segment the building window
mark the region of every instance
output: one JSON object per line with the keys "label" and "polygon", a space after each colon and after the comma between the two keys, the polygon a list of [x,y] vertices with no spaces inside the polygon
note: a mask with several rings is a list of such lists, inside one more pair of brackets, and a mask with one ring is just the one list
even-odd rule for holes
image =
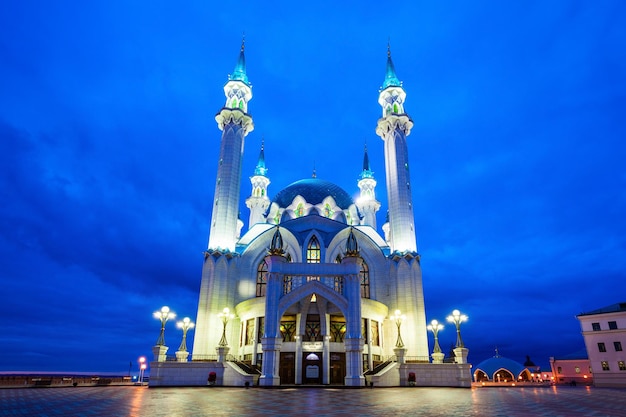
{"label": "building window", "polygon": [[618,361],[618,366],[620,371],[625,371],[626,369],[626,365],[624,361]]}
{"label": "building window", "polygon": [[605,343],[601,342],[598,342],[598,348],[599,352],[606,352],[606,348]]}
{"label": "building window", "polygon": [[320,319],[319,315],[315,315],[309,314],[307,316],[305,328],[305,333],[303,336],[303,341],[322,341],[321,328],[320,323]]}
{"label": "building window", "polygon": [[376,346],[380,346],[380,340],[378,322],[374,320],[371,320],[371,339],[372,345]]}
{"label": "building window", "polygon": [[254,340],[254,333],[255,335],[254,328],[254,318],[252,319],[247,320],[246,325],[246,332],[245,345],[252,345]]}
{"label": "building window", "polygon": [[261,343],[264,335],[264,317],[259,317],[258,320],[257,339],[258,343]]}
{"label": "building window", "polygon": [[339,343],[344,341],[344,335],[346,331],[346,326],[345,319],[343,320],[340,318],[336,318],[332,317],[330,323],[330,342],[335,342]]}
{"label": "building window", "polygon": [[614,345],[615,351],[622,351],[622,346],[620,341],[616,341],[615,343],[614,341]]}
{"label": "building window", "polygon": [[608,371],[610,370],[609,365],[607,361],[601,361],[602,370],[604,371]]}
{"label": "building window", "polygon": [[256,290],[256,297],[262,297],[266,295],[267,278],[268,266],[264,259],[259,265],[257,269]]}
{"label": "building window", "polygon": [[616,330],[618,329],[616,321],[609,321],[608,324],[610,330]]}
{"label": "building window", "polygon": [[296,324],[295,317],[290,317],[284,319],[280,324],[280,331],[284,342],[295,342]]}
{"label": "building window", "polygon": [[592,323],[592,330],[595,331],[600,331],[601,329],[600,324],[598,323]]}
{"label": "building window", "polygon": [[304,207],[302,203],[299,203],[295,211],[295,215],[298,219],[298,217],[302,217],[304,214]]}
{"label": "building window", "polygon": [[562,372],[562,367],[558,366],[560,367],[557,367],[557,374],[561,374]]}
{"label": "building window", "polygon": [[575,373],[578,374],[580,373],[580,368],[581,367],[577,366],[575,368]]}
{"label": "building window", "polygon": [[361,294],[361,298],[365,298],[370,299],[370,287],[369,272],[369,268],[367,264],[363,258],[360,258],[361,269],[359,274],[360,276]]}
{"label": "building window", "polygon": [[307,263],[321,263],[321,250],[319,242],[316,236],[313,236],[310,240],[307,248],[306,259]]}

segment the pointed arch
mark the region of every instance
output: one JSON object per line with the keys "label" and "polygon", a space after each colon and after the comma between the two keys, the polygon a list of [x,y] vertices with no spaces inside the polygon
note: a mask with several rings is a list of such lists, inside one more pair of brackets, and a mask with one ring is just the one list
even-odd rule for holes
{"label": "pointed arch", "polygon": [[360,270],[359,274],[360,282],[361,294],[361,298],[365,298],[370,299],[370,280],[369,267],[365,260],[361,257],[359,257]]}
{"label": "pointed arch", "polygon": [[256,297],[264,297],[266,294],[267,285],[267,281],[268,265],[264,258],[259,264],[257,268],[256,283]]}
{"label": "pointed arch", "polygon": [[312,235],[307,244],[306,255],[306,263],[321,263],[321,246],[319,241],[316,235]]}

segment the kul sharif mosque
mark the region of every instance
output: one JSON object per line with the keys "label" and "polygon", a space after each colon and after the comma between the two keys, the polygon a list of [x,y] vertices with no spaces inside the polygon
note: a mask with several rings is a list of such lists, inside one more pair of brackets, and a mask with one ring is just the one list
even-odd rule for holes
{"label": "kul sharif mosque", "polygon": [[225,103],[215,117],[221,136],[208,245],[204,258],[193,347],[190,353],[182,343],[174,358],[166,354],[168,347],[156,344],[151,365],[150,386],[192,385],[271,386],[294,385],[397,386],[405,385],[470,387],[472,366],[467,363],[468,349],[458,342],[452,362],[446,361],[436,340],[432,355],[429,350],[427,330],[420,260],[417,250],[407,142],[413,123],[405,108],[406,93],[396,74],[390,51],[387,55],[386,72],[378,100],[382,112],[375,129],[384,145],[388,221],[377,230],[376,215],[382,204],[376,199],[377,183],[371,170],[366,148],[358,182],[359,196],[355,202],[350,194],[335,184],[314,177],[298,180],[271,196],[262,146],[251,183],[251,192],[245,202],[249,210],[249,229],[243,234],[239,211],[244,139],[255,128],[248,107],[253,94],[246,70],[243,42],[236,67],[224,86]]}

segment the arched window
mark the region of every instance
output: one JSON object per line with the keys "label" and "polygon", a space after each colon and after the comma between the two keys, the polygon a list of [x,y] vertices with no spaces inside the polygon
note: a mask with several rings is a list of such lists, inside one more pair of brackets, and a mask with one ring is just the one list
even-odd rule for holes
{"label": "arched window", "polygon": [[370,298],[370,287],[369,272],[369,268],[367,264],[363,258],[360,258],[360,263],[361,267],[359,275],[360,276],[361,294],[361,298]]}
{"label": "arched window", "polygon": [[385,110],[386,115],[390,114],[391,112],[391,106],[387,106]]}
{"label": "arched window", "polygon": [[267,278],[268,266],[264,259],[259,265],[257,269],[256,290],[256,297],[262,297],[266,295]]}
{"label": "arched window", "polygon": [[244,102],[242,99],[239,103],[239,109],[243,110],[244,108]]}
{"label": "arched window", "polygon": [[299,203],[295,211],[295,216],[298,217],[302,217],[304,213],[304,208],[302,203]]}
{"label": "arched window", "polygon": [[398,107],[396,103],[394,103],[393,108],[393,113],[398,113]]}
{"label": "arched window", "polygon": [[231,108],[237,108],[237,100],[238,99],[234,98],[231,105]]}
{"label": "arched window", "polygon": [[324,216],[328,218],[330,218],[332,217],[334,213],[332,209],[328,203],[326,203],[324,207]]}
{"label": "arched window", "polygon": [[310,240],[307,247],[306,259],[307,263],[321,263],[321,250],[319,242],[316,236],[313,236]]}

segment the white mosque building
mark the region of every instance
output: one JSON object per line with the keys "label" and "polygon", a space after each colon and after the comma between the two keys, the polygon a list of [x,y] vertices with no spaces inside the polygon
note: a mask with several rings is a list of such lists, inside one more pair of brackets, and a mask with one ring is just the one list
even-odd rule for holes
{"label": "white mosque building", "polygon": [[243,43],[237,64],[224,87],[226,102],[215,118],[222,133],[208,246],[205,253],[192,353],[180,348],[174,361],[167,361],[167,347],[158,344],[154,349],[155,359],[151,364],[150,385],[253,385],[269,386],[314,384],[356,386],[375,385],[470,386],[471,378],[466,349],[462,344],[455,350],[455,363],[443,363],[443,354],[435,350],[430,360],[420,260],[417,250],[407,142],[413,123],[405,109],[406,93],[396,75],[390,52],[387,57],[386,75],[378,99],[382,111],[375,130],[384,143],[388,221],[382,227],[382,236],[377,229],[376,214],[382,205],[376,200],[377,182],[371,170],[366,149],[358,184],[360,194],[355,202],[350,194],[335,184],[315,177],[298,180],[271,196],[262,146],[251,183],[251,193],[245,202],[249,210],[249,229],[243,234],[239,211],[244,139],[255,128],[248,107],[253,94],[245,66]]}

